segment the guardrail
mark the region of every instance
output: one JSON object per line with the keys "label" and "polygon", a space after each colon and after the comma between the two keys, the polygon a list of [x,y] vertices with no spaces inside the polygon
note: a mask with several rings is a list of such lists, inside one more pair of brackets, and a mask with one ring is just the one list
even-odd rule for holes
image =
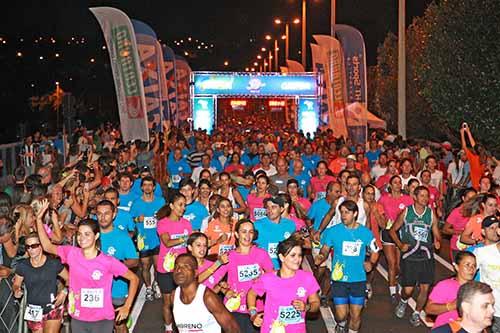
{"label": "guardrail", "polygon": [[0,145],[0,157],[3,162],[2,176],[4,177],[8,175],[12,175],[15,169],[20,162],[19,157],[22,148],[23,142],[13,142],[15,143],[4,144]]}
{"label": "guardrail", "polygon": [[19,303],[13,296],[12,281],[13,274],[7,278],[0,279],[0,333],[21,333],[28,332],[22,313],[26,306],[26,297],[23,297]]}

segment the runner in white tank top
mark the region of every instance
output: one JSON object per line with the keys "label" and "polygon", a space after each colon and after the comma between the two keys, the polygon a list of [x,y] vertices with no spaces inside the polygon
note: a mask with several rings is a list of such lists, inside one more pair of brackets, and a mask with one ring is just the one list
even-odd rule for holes
{"label": "runner in white tank top", "polygon": [[180,298],[181,291],[181,287],[177,287],[174,294],[173,313],[177,327],[180,333],[187,332],[195,332],[193,331],[208,333],[221,333],[221,328],[214,316],[207,308],[204,301],[204,296],[206,288],[204,285],[200,284],[197,288],[196,295],[190,304],[184,304]]}
{"label": "runner in white tank top", "polygon": [[232,332],[239,333],[240,329],[235,319],[229,312],[215,293],[203,285],[198,283],[197,262],[195,258],[190,254],[185,253],[178,256],[175,261],[173,276],[175,283],[179,286],[171,296],[173,307],[173,316],[179,333],[189,333],[196,332],[211,333]]}

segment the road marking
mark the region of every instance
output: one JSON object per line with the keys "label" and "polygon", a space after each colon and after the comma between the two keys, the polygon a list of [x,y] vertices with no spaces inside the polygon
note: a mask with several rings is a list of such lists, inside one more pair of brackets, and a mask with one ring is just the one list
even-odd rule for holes
{"label": "road marking", "polygon": [[[387,280],[388,280],[388,274],[384,267],[383,268],[381,264],[378,264],[376,268],[379,273]],[[409,298],[408,300],[408,304],[415,312],[416,304],[416,303],[414,299],[413,298]],[[422,321],[427,327],[431,328],[433,327],[433,323],[429,322],[424,318],[420,317]],[[398,283],[398,286],[400,290],[402,289],[400,285]]]}
{"label": "road marking", "polygon": [[[141,313],[145,302],[145,298],[146,290],[145,284],[142,284],[142,286],[134,304],[132,311],[130,315],[132,322],[130,329],[129,327],[129,332],[133,332],[136,324]],[[150,272],[152,277],[153,276],[154,276],[155,271],[153,266],[151,266]]]}
{"label": "road marking", "polygon": [[437,254],[435,252],[434,254],[434,258],[440,263],[448,269],[453,272],[455,271],[453,266],[443,258]]}
{"label": "road marking", "polygon": [[[336,324],[336,322],[330,306],[325,307],[321,306],[320,311],[328,333],[334,333]],[[303,261],[302,262],[302,267],[304,271],[312,272],[312,270],[307,258],[304,257]]]}

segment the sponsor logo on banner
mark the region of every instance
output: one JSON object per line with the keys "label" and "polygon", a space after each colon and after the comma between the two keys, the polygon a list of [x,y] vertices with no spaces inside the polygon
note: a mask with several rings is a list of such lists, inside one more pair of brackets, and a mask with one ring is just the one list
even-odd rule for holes
{"label": "sponsor logo on banner", "polygon": [[119,26],[112,29],[112,34],[113,42],[116,43],[118,53],[117,56],[117,63],[123,79],[123,84],[126,100],[127,107],[126,110],[130,118],[135,119],[144,117],[144,113],[141,107],[140,84],[142,84],[138,75],[137,76],[138,70],[136,64],[135,52],[132,48],[131,38],[129,29],[125,26]]}
{"label": "sponsor logo on banner", "polygon": [[175,73],[176,69],[175,62],[175,56],[171,48],[163,45],[163,58],[165,77],[167,86],[168,98],[168,104],[169,108],[170,118],[173,124],[177,124],[177,82]]}
{"label": "sponsor logo on banner", "polygon": [[149,141],[149,134],[146,116],[146,104],[143,85],[140,70],[136,40],[131,22],[127,15],[117,9],[109,7],[95,7],[89,9],[96,18],[102,30],[106,43],[114,80],[117,99],[122,137],[125,142],[139,139],[143,141]]}
{"label": "sponsor logo on banner", "polygon": [[177,96],[178,104],[177,115],[178,113],[177,121],[179,122],[186,121],[190,116],[190,80],[191,70],[188,64],[184,59],[180,57],[176,57],[175,61],[176,65],[175,73],[177,82]]}
{"label": "sponsor logo on banner", "polygon": [[160,84],[160,69],[164,60],[158,58],[161,51],[157,45],[156,33],[146,24],[140,21],[132,20],[133,25],[138,47],[138,51],[141,69],[142,81],[144,88],[146,106],[146,110],[149,128],[159,132],[161,131],[162,111]]}

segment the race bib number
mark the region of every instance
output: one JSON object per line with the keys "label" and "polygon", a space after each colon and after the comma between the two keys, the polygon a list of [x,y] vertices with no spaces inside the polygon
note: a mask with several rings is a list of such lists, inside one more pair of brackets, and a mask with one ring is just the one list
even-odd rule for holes
{"label": "race bib number", "polygon": [[43,318],[43,308],[40,306],[36,305],[28,304],[24,315],[24,320],[35,322],[41,322]]}
{"label": "race bib number", "polygon": [[181,180],[181,176],[179,175],[173,175],[172,178],[172,182],[175,183],[179,183]]}
{"label": "race bib number", "polygon": [[345,256],[360,256],[361,248],[362,244],[361,242],[343,241],[342,246],[342,255]]}
{"label": "race bib number", "polygon": [[103,288],[82,288],[81,291],[81,307],[88,308],[103,308],[103,301],[104,292]]}
{"label": "race bib number", "polygon": [[268,253],[271,258],[277,258],[277,251],[278,243],[269,243],[268,246]]}
{"label": "race bib number", "polygon": [[[186,237],[187,240],[187,235],[185,234],[173,234],[172,236],[171,234],[171,239],[174,240],[181,239],[179,238]],[[186,244],[184,243],[177,245],[172,248],[176,249],[185,248],[186,246]]]}
{"label": "race bib number", "polygon": [[234,249],[236,247],[233,245],[221,244],[219,247],[219,255],[221,255],[230,251]]}
{"label": "race bib number", "polygon": [[304,322],[304,320],[301,315],[300,311],[296,310],[293,306],[280,306],[278,311],[279,315],[279,321],[280,321],[286,324],[295,324]]}
{"label": "race bib number", "polygon": [[255,220],[257,220],[261,219],[265,217],[267,213],[267,210],[264,208],[254,208],[254,216]]}
{"label": "race bib number", "polygon": [[419,227],[415,226],[413,230],[413,236],[415,239],[416,240],[422,242],[427,242],[428,236],[428,229],[424,227]]}
{"label": "race bib number", "polygon": [[326,197],[326,192],[317,192],[316,195],[316,200],[318,200],[322,199]]}
{"label": "race bib number", "polygon": [[241,282],[245,282],[253,280],[259,277],[260,273],[260,266],[257,264],[252,264],[250,265],[244,265],[238,266],[238,281]]}
{"label": "race bib number", "polygon": [[154,217],[144,217],[144,229],[153,229],[157,227],[157,219]]}

